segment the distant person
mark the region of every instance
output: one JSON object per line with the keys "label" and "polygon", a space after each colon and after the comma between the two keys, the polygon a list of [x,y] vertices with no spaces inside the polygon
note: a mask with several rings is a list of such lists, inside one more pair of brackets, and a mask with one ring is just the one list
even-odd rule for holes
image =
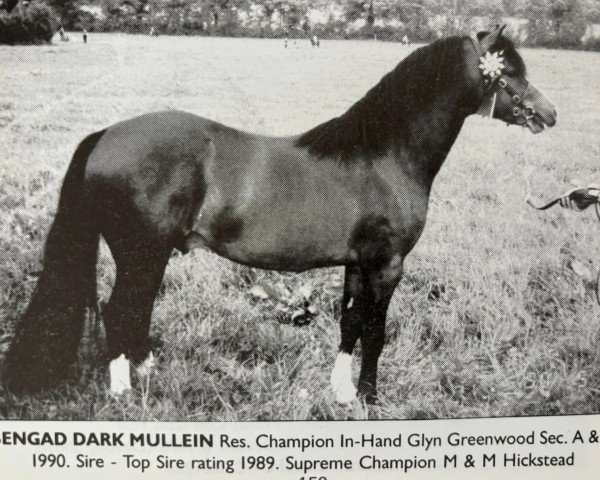
{"label": "distant person", "polygon": [[66,41],[67,36],[66,38],[64,27],[63,29],[62,25],[59,30],[59,34],[61,42],[62,41]]}
{"label": "distant person", "polygon": [[405,45],[409,45],[409,40],[407,36],[408,35],[404,35],[402,39],[402,44]]}
{"label": "distant person", "polygon": [[318,35],[314,35],[311,39],[311,45],[314,47],[318,47],[320,46],[320,42],[317,36]]}
{"label": "distant person", "polygon": [[154,26],[151,26],[149,34],[151,36],[156,36],[156,31]]}
{"label": "distant person", "polygon": [[83,29],[83,42],[86,43],[87,43],[88,36],[87,31],[86,29]]}
{"label": "distant person", "polygon": [[288,48],[289,40],[287,34],[284,39],[284,48]]}

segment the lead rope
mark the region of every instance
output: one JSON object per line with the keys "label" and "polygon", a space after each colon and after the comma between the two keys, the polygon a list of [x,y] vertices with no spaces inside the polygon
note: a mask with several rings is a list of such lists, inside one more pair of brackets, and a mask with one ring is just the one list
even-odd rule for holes
{"label": "lead rope", "polygon": [[[563,206],[569,208],[574,202],[579,210],[583,210],[594,203],[596,216],[600,223],[600,188],[596,187],[575,188],[543,205],[536,205],[531,199],[529,179],[526,176],[526,201],[529,205],[538,210],[546,210],[559,203]],[[595,291],[596,301],[600,306],[600,270],[596,276]]]}

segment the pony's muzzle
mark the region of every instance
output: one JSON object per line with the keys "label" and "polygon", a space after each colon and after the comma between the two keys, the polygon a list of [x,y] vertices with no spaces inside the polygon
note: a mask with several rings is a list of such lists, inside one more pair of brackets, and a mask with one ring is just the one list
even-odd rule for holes
{"label": "pony's muzzle", "polygon": [[529,121],[534,121],[548,127],[552,127],[556,124],[557,118],[557,110],[555,105],[537,89],[530,85],[525,96],[523,103],[523,116]]}

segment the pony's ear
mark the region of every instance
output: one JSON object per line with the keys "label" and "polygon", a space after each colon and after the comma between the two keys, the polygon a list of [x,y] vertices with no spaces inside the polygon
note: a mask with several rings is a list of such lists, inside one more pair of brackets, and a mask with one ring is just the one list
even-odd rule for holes
{"label": "pony's ear", "polygon": [[484,36],[480,41],[481,48],[485,52],[490,50],[495,44],[501,36],[506,26],[505,24],[501,26],[497,25],[495,29],[491,32]]}

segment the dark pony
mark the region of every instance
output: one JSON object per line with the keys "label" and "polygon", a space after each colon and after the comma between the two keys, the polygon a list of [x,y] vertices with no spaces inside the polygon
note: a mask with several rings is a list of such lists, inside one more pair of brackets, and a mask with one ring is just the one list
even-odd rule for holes
{"label": "dark pony", "polygon": [[512,44],[498,30],[476,37],[452,37],[415,50],[345,113],[298,136],[276,138],[247,133],[189,113],[171,111],[149,114],[119,123],[86,138],[78,148],[65,177],[55,220],[47,239],[44,269],[28,309],[20,320],[4,365],[4,381],[14,393],[32,392],[53,386],[67,375],[69,365],[74,361],[86,308],[96,305],[95,269],[99,236],[106,238],[118,270],[112,297],[101,315],[105,325],[112,391],[117,394],[130,387],[129,361],[146,374],[153,358],[148,335],[153,305],[172,249],[205,248],[233,261],[258,268],[293,271],[338,265],[346,267],[341,320],[341,343],[330,380],[338,402],[347,402],[356,397],[350,369],[353,347],[360,338],[363,356],[357,390],[372,402],[376,397],[377,362],[383,347],[386,311],[391,297],[401,277],[403,261],[418,240],[425,223],[431,185],[466,119],[493,99],[493,116],[508,123],[527,126],[534,134],[555,123],[555,107],[526,81],[524,63]]}

